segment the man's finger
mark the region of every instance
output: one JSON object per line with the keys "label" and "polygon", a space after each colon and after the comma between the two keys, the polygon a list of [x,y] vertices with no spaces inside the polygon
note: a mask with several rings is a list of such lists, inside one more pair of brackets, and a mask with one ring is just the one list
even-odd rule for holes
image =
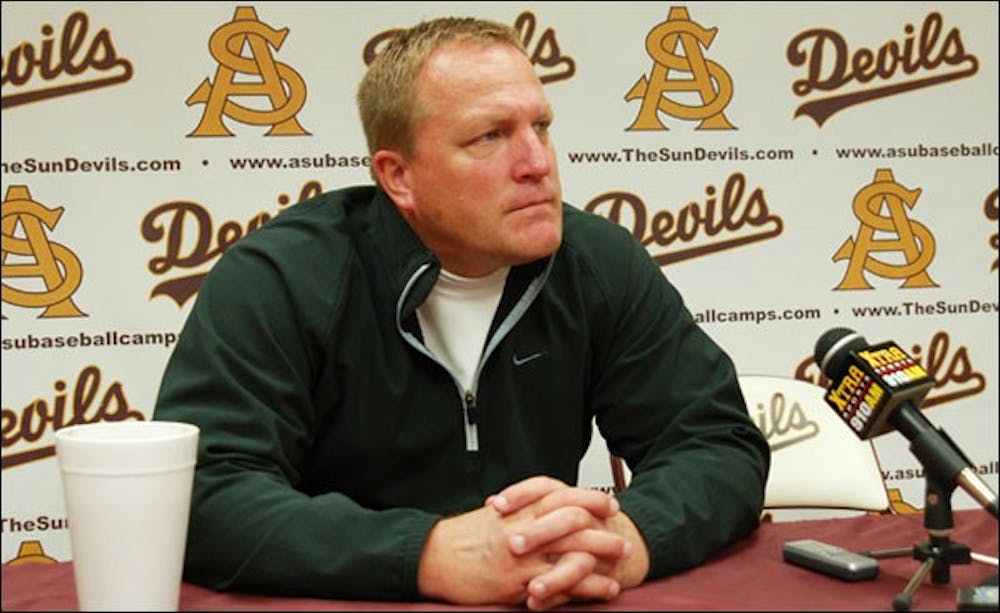
{"label": "man's finger", "polygon": [[568,594],[564,593],[544,598],[539,598],[529,595],[525,603],[530,610],[537,611],[558,607],[572,600],[581,601],[607,601],[613,599],[620,593],[621,589],[618,582],[602,574],[593,573],[586,577],[570,590]]}
{"label": "man's finger", "polygon": [[597,565],[597,560],[592,555],[582,552],[570,552],[560,556],[550,569],[536,576],[528,583],[527,590],[529,598],[533,597],[540,602],[544,602],[553,597],[562,594],[568,595],[572,589],[593,573]]}
{"label": "man's finger", "polygon": [[540,611],[553,608],[558,607],[570,601],[570,597],[561,594],[547,599],[540,599],[530,596],[527,597],[525,604],[528,609],[534,611]]}
{"label": "man's finger", "polygon": [[556,479],[545,476],[537,476],[520,481],[509,486],[498,493],[487,498],[487,502],[503,514],[515,512],[526,506],[539,500],[546,495],[555,490],[570,487]]}
{"label": "man's finger", "polygon": [[631,555],[632,547],[631,543],[622,536],[610,531],[601,529],[584,529],[565,536],[545,546],[544,552],[548,554],[561,554],[573,551],[584,551],[598,558],[614,560],[624,559]]}
{"label": "man's finger", "polygon": [[578,506],[586,509],[598,518],[607,518],[618,512],[620,505],[614,497],[598,490],[578,487],[567,487],[552,491],[539,499],[534,508],[534,513],[537,517],[550,512],[555,509],[566,506]]}
{"label": "man's finger", "polygon": [[492,506],[504,516],[534,504],[533,514],[537,517],[563,506],[577,506],[585,508],[599,518],[609,518],[619,511],[620,506],[614,497],[594,489],[567,486],[556,480],[545,477],[535,477],[510,486],[499,493],[489,496],[485,502],[485,506]]}
{"label": "man's finger", "polygon": [[561,507],[541,517],[536,518],[521,525],[508,536],[508,544],[510,551],[516,555],[521,555],[547,546],[578,531],[597,526],[599,521],[585,509],[578,507]]}

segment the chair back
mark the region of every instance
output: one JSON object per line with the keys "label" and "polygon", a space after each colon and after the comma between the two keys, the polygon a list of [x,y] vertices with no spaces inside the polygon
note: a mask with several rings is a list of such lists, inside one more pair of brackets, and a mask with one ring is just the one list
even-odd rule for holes
{"label": "chair back", "polygon": [[823,387],[796,379],[766,375],[739,375],[739,382],[745,397],[750,416],[766,436],[772,452],[772,462],[765,492],[765,508],[829,508],[887,512],[892,509],[875,450],[871,442],[859,439],[842,419],[823,399],[826,391]]}

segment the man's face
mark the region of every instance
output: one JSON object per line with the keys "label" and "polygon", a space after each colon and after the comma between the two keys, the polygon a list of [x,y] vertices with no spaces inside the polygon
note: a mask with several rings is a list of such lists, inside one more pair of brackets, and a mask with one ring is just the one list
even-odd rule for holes
{"label": "man's face", "polygon": [[553,145],[547,131],[553,116],[542,87],[527,57],[508,45],[460,42],[447,44],[433,53],[423,66],[417,87],[418,107],[413,156],[405,162],[412,199],[410,220],[419,236],[440,259],[446,270],[465,276],[480,276],[504,266],[528,262],[552,254],[559,246],[562,235],[561,190]]}

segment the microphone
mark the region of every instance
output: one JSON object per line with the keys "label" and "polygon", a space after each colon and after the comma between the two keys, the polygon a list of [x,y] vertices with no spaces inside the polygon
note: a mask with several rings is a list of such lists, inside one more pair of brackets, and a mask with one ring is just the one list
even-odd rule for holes
{"label": "microphone", "polygon": [[994,516],[998,516],[998,497],[979,476],[974,466],[942,429],[934,427],[917,407],[936,382],[912,357],[891,341],[870,346],[862,336],[848,328],[834,328],[823,334],[815,345],[814,358],[821,370],[831,381],[824,399],[841,417],[859,438],[866,440],[896,429],[910,441],[910,450],[920,461],[926,472],[941,481],[958,485]]}

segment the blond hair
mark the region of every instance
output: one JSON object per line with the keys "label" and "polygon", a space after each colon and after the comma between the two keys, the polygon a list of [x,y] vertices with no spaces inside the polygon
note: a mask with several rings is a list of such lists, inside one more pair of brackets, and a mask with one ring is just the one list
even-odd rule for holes
{"label": "blond hair", "polygon": [[465,41],[506,44],[527,53],[516,31],[509,26],[496,22],[474,18],[445,17],[422,22],[408,29],[399,31],[384,50],[374,58],[358,88],[357,102],[370,155],[382,149],[399,151],[405,155],[413,155],[415,124],[420,111],[416,93],[417,77],[424,63],[431,54],[446,43]]}

